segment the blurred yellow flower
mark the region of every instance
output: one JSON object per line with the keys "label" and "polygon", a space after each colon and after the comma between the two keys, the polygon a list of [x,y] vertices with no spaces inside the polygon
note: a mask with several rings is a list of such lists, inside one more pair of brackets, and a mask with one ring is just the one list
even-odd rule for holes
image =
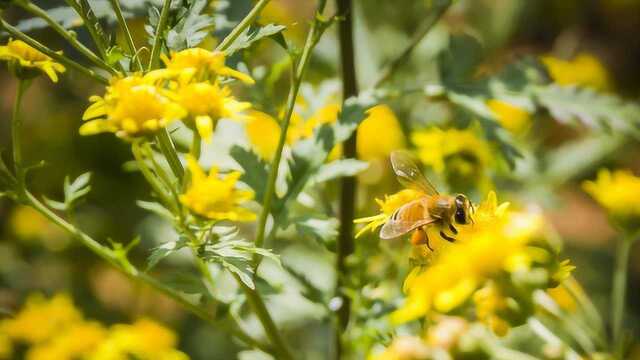
{"label": "blurred yellow flower", "polygon": [[76,359],[86,357],[94,352],[95,348],[107,337],[107,330],[100,324],[96,322],[79,322],[70,325],[63,331],[56,333],[52,339],[42,344],[31,347],[27,353],[26,360],[45,360]]}
{"label": "blurred yellow flower", "polygon": [[0,332],[0,359],[8,359],[12,358],[13,352],[13,347],[10,338],[5,334],[1,331]]}
{"label": "blurred yellow flower", "polygon": [[508,310],[508,299],[500,293],[499,288],[492,282],[489,283],[474,293],[473,298],[474,302],[476,305],[476,312],[478,320],[483,323],[499,336],[505,336],[510,327],[509,323],[500,317],[499,313]]}
{"label": "blurred yellow flower", "polygon": [[543,225],[542,215],[537,214],[507,211],[508,203],[498,205],[495,193],[491,192],[474,213],[474,224],[459,226],[455,244],[447,242],[438,237],[439,230],[436,226],[428,227],[428,235],[435,250],[432,254],[431,263],[426,266],[416,267],[405,281],[404,289],[408,296],[404,305],[392,314],[392,321],[399,323],[413,320],[431,313],[447,313],[464,304],[475,292],[502,274],[527,273],[534,264],[550,263],[551,254],[542,248],[531,246],[531,242],[539,238]]}
{"label": "blurred yellow flower", "polygon": [[252,221],[256,218],[255,214],[241,205],[253,199],[254,193],[249,190],[241,190],[236,188],[236,184],[242,173],[235,171],[230,173],[222,177],[219,176],[217,168],[213,167],[210,171],[208,177],[204,172],[193,157],[188,157],[188,166],[191,176],[191,183],[185,193],[180,196],[180,201],[194,213],[213,220]]}
{"label": "blurred yellow flower", "polygon": [[607,70],[601,62],[591,54],[581,53],[576,56],[571,60],[565,60],[550,56],[543,56],[541,59],[547,68],[553,80],[560,85],[575,85],[589,87],[594,89],[603,91],[610,90],[611,86],[611,82],[609,74]]}
{"label": "blurred yellow flower", "polygon": [[233,77],[242,81],[248,84],[253,84],[254,80],[248,75],[241,72],[225,66],[225,53],[218,51],[210,51],[200,48],[190,48],[177,52],[171,52],[170,56],[162,55],[162,59],[166,67],[166,71],[162,72],[171,75],[178,75],[183,82],[195,79],[195,81],[203,81],[208,80],[215,81],[217,76]]}
{"label": "blurred yellow flower", "polygon": [[387,158],[392,151],[405,148],[405,137],[398,120],[390,107],[386,105],[377,105],[366,111],[368,115],[359,126],[357,132],[357,150],[358,158],[367,161],[375,159]]}
{"label": "blurred yellow flower", "polygon": [[404,189],[390,196],[385,195],[385,200],[375,199],[380,208],[380,214],[354,220],[356,224],[362,223],[367,224],[356,234],[356,238],[368,231],[374,231],[385,223],[397,209],[409,202],[424,196],[423,193],[410,189]]}
{"label": "blurred yellow flower", "polygon": [[608,211],[614,221],[624,226],[630,226],[637,227],[640,223],[640,177],[635,176],[630,170],[617,170],[612,172],[607,169],[601,169],[598,173],[595,181],[584,181],[582,187],[588,193],[603,207]]}
{"label": "blurred yellow flower", "polygon": [[57,335],[66,328],[74,324],[82,321],[82,315],[74,306],[70,297],[64,294],[58,294],[49,300],[39,294],[29,296],[22,310],[12,318],[5,320],[0,323],[0,333],[3,333],[13,340],[32,344],[41,343]]}
{"label": "blurred yellow flower", "polygon": [[281,130],[278,122],[269,115],[263,112],[257,111],[251,111],[247,114],[249,119],[246,124],[245,128],[249,141],[257,154],[264,159],[271,162],[277,149],[277,147]]}
{"label": "blurred yellow flower", "polygon": [[12,66],[16,65],[24,70],[37,69],[43,72],[55,83],[58,81],[58,73],[62,73],[66,70],[64,66],[54,61],[48,56],[33,48],[27,44],[20,40],[9,40],[6,46],[0,46],[0,60],[8,61]]}
{"label": "blurred yellow flower", "polygon": [[105,96],[92,96],[89,100],[93,103],[84,113],[83,120],[88,121],[80,127],[80,135],[91,135],[104,132],[112,132],[120,137],[127,138],[147,135],[167,126],[170,122],[184,118],[187,114],[186,110],[171,98],[175,97],[168,91],[153,84],[155,79],[137,75],[133,75],[128,77],[116,79],[107,87]]}
{"label": "blurred yellow flower", "polygon": [[111,327],[108,338],[100,344],[93,355],[88,358],[91,360],[113,360],[133,358],[143,360],[181,360],[188,359],[187,355],[175,349],[177,342],[177,337],[171,330],[149,319],[141,319],[130,325],[120,324]]}
{"label": "blurred yellow flower", "polygon": [[510,103],[494,99],[492,99],[487,101],[487,105],[495,115],[500,124],[505,128],[510,131],[517,134],[525,132],[531,126],[531,114],[523,108],[510,104]]}
{"label": "blurred yellow flower", "polygon": [[196,128],[200,136],[207,141],[210,141],[217,121],[221,118],[239,118],[241,112],[249,108],[252,104],[245,102],[239,102],[232,96],[229,88],[220,86],[216,83],[201,82],[199,83],[191,83],[181,87],[177,91],[176,100],[182,107],[188,111],[192,124],[188,123]]}
{"label": "blurred yellow flower", "polygon": [[424,360],[431,359],[433,355],[432,351],[427,345],[424,340],[416,336],[399,336],[393,340],[393,341],[382,353],[369,357],[370,360]]}

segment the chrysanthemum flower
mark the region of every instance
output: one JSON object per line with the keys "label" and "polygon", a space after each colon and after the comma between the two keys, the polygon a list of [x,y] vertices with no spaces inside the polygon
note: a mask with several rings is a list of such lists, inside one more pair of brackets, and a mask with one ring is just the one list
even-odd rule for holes
{"label": "chrysanthemum flower", "polygon": [[64,66],[54,61],[48,56],[33,48],[27,44],[20,40],[9,40],[6,46],[0,46],[0,60],[5,60],[9,62],[11,66],[16,66],[24,70],[32,70],[36,69],[45,73],[54,83],[58,81],[58,73],[62,73],[66,70]]}
{"label": "chrysanthemum flower", "polygon": [[218,51],[210,51],[200,48],[190,48],[177,52],[171,52],[170,56],[162,55],[162,59],[166,67],[165,73],[178,75],[184,81],[189,81],[194,78],[197,81],[203,81],[208,80],[215,81],[217,76],[233,77],[247,84],[253,84],[255,81],[248,75],[241,72],[225,66],[225,53]]}
{"label": "chrysanthemum flower", "polygon": [[210,142],[215,125],[220,118],[239,118],[241,112],[249,108],[252,104],[245,102],[239,102],[232,96],[229,88],[220,86],[216,83],[201,82],[188,84],[177,89],[176,100],[182,107],[188,111],[190,120],[193,124],[202,138]]}
{"label": "chrysanthemum flower", "polygon": [[640,225],[640,177],[635,176],[630,170],[618,170],[612,172],[606,169],[601,169],[598,173],[596,181],[585,181],[582,188],[588,193],[603,207],[608,211],[614,221],[619,225],[626,226],[636,227]]}
{"label": "chrysanthemum flower", "polygon": [[[480,205],[474,215],[474,224],[459,226],[455,244],[440,240],[435,227],[428,227],[428,235],[436,244],[436,251],[432,253],[429,265],[416,267],[405,281],[404,289],[408,296],[404,305],[392,315],[393,322],[404,322],[422,317],[429,314],[448,313],[459,308],[473,298],[479,303],[479,319],[488,322],[493,329],[502,334],[505,329],[502,319],[507,322],[511,319],[500,316],[500,312],[518,313],[521,309],[507,305],[530,300],[526,298],[513,299],[501,295],[500,288],[517,288],[522,282],[526,283],[525,289],[546,288],[556,285],[553,277],[560,267],[550,251],[545,248],[534,244],[542,235],[543,221],[541,215],[537,214],[508,211],[508,203],[498,204],[493,191]],[[544,270],[544,276],[539,276],[540,271],[532,272],[534,268]],[[486,287],[494,284],[499,287],[493,288]]]}
{"label": "chrysanthemum flower", "polygon": [[367,116],[358,127],[357,132],[357,150],[358,158],[366,161],[388,157],[392,151],[405,148],[405,137],[398,120],[390,107],[386,105],[378,105],[367,110]]}
{"label": "chrysanthemum flower", "polygon": [[255,220],[256,216],[253,212],[241,206],[243,204],[253,199],[254,193],[249,190],[241,190],[236,188],[236,184],[242,173],[234,171],[221,178],[216,167],[211,169],[208,176],[204,172],[193,157],[188,157],[188,167],[191,174],[191,183],[186,192],[180,196],[180,201],[195,214],[214,220],[251,221]]}
{"label": "chrysanthemum flower", "polygon": [[487,101],[487,105],[495,115],[499,123],[505,128],[513,133],[518,134],[525,132],[531,126],[531,114],[523,108],[500,100],[492,99]]}
{"label": "chrysanthemum flower", "polygon": [[578,55],[571,60],[560,59],[552,56],[543,56],[541,59],[547,68],[553,80],[560,85],[574,85],[590,87],[599,90],[607,90],[611,88],[611,83],[610,76],[607,70],[599,60],[591,54],[583,53]]}
{"label": "chrysanthemum flower", "polygon": [[437,128],[432,128],[427,130],[417,131],[412,134],[411,138],[417,149],[417,154],[419,158],[425,165],[430,166],[438,173],[444,174],[448,183],[457,189],[466,189],[475,185],[483,185],[487,188],[488,179],[487,170],[494,160],[489,142],[480,137],[470,128],[465,130],[451,129],[444,130]]}
{"label": "chrysanthemum flower", "polygon": [[181,119],[187,115],[187,111],[174,100],[172,93],[155,85],[149,78],[137,75],[116,79],[107,87],[105,96],[91,96],[90,101],[94,103],[84,112],[83,120],[89,121],[80,127],[80,135],[91,135],[104,132],[112,132],[120,137],[127,138],[147,135],[167,126],[170,122]]}
{"label": "chrysanthemum flower", "polygon": [[380,213],[374,216],[362,218],[354,220],[355,223],[362,223],[367,224],[356,234],[356,238],[368,231],[374,231],[385,223],[393,214],[397,209],[406,204],[423,196],[423,193],[410,189],[406,189],[389,196],[385,196],[385,200],[375,199],[380,208]]}

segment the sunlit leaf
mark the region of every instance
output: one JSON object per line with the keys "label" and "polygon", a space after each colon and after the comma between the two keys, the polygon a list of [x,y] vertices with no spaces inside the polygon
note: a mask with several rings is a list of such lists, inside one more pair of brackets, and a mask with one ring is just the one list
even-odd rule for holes
{"label": "sunlit leaf", "polygon": [[[282,39],[276,37],[276,35],[282,32],[286,27],[282,25],[269,24],[258,28],[252,27],[248,28],[224,51],[229,55],[230,55],[240,50],[248,48],[258,41],[267,37],[272,37],[282,46]],[[284,45],[286,49],[286,41]]]}
{"label": "sunlit leaf", "polygon": [[255,193],[255,198],[259,200],[263,199],[268,176],[267,165],[257,154],[238,145],[235,145],[231,148],[230,153],[231,157],[242,167],[243,173],[240,179],[242,181],[250,187]]}

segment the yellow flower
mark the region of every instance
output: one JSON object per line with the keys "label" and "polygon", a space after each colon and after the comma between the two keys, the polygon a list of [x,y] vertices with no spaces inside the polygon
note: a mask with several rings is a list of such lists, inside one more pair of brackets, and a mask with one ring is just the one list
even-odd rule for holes
{"label": "yellow flower", "polygon": [[175,349],[177,342],[177,337],[171,330],[149,319],[141,319],[130,325],[121,324],[115,325],[110,329],[108,338],[100,344],[93,355],[88,358],[91,360],[110,360],[134,358],[144,360],[184,360],[189,359],[187,355]]}
{"label": "yellow flower", "polygon": [[444,173],[448,183],[459,191],[463,191],[478,184],[482,189],[490,188],[487,170],[489,166],[493,164],[493,158],[490,144],[485,140],[477,135],[471,128],[462,130],[454,129],[441,130],[437,127],[412,133],[411,139],[417,148],[417,154],[419,158],[425,165],[430,166],[438,173]]}
{"label": "yellow flower", "polygon": [[15,341],[27,342],[32,344],[44,342],[57,335],[68,327],[74,324],[82,321],[82,315],[74,306],[71,299],[67,295],[59,294],[48,300],[41,295],[33,295],[28,298],[25,305],[21,311],[13,318],[5,320],[0,324],[0,331]]}
{"label": "yellow flower", "polygon": [[500,336],[505,336],[509,329],[509,323],[502,318],[498,313],[503,312],[508,310],[508,299],[502,295],[497,287],[494,283],[490,282],[485,286],[474,293],[473,298],[474,302],[476,305],[476,312],[478,320],[486,325],[495,333]]}
{"label": "yellow flower", "polygon": [[241,174],[236,171],[232,172],[221,178],[218,173],[218,169],[214,167],[210,171],[208,177],[204,172],[193,157],[188,157],[188,165],[191,176],[191,183],[186,192],[180,196],[180,201],[194,213],[213,220],[253,221],[257,215],[240,205],[253,199],[254,193],[249,190],[240,190],[236,188],[236,184]]}
{"label": "yellow flower", "polygon": [[5,60],[17,65],[21,68],[29,70],[30,69],[37,69],[43,72],[55,83],[58,81],[58,73],[62,73],[66,70],[64,66],[54,61],[48,56],[33,48],[27,44],[20,40],[9,40],[6,46],[0,46],[0,60]]}
{"label": "yellow flower", "polygon": [[218,51],[210,51],[200,48],[190,48],[177,52],[171,52],[170,57],[166,57],[166,55],[162,55],[162,59],[166,67],[166,73],[170,75],[178,75],[182,81],[191,81],[192,78],[198,81],[210,80],[215,81],[217,76],[234,77],[248,84],[253,84],[254,80],[249,76],[243,73],[225,66],[225,53]]}
{"label": "yellow flower", "polygon": [[605,91],[611,89],[611,84],[610,77],[607,70],[597,58],[592,55],[585,53],[581,53],[571,60],[565,60],[550,56],[543,56],[541,59],[546,66],[553,80],[560,85],[574,85],[583,86]]}
{"label": "yellow flower", "polygon": [[216,83],[212,84],[205,82],[187,84],[177,90],[177,101],[183,108],[187,110],[192,121],[200,136],[207,141],[210,141],[217,121],[221,118],[239,118],[241,112],[252,106],[246,102],[240,102],[234,99],[228,87],[221,87]]}
{"label": "yellow flower", "polygon": [[371,108],[367,111],[368,116],[362,122],[359,126],[357,132],[357,153],[359,158],[366,161],[388,157],[391,152],[406,147],[405,138],[397,118],[390,107],[386,105],[378,105]]}
{"label": "yellow flower", "polygon": [[404,322],[422,317],[431,312],[446,313],[456,309],[467,301],[475,291],[502,274],[522,273],[528,271],[534,263],[543,263],[549,261],[549,254],[541,248],[530,246],[530,242],[536,239],[541,231],[543,223],[541,215],[527,213],[507,212],[508,202],[498,206],[495,193],[491,192],[485,201],[481,203],[474,215],[474,224],[458,226],[458,232],[455,243],[446,242],[438,236],[439,229],[434,226],[427,228],[432,246],[436,249],[429,265],[416,268],[406,279],[404,287],[408,296],[404,306],[391,315],[394,322]]}
{"label": "yellow flower", "polygon": [[375,199],[380,208],[380,214],[374,216],[356,219],[353,223],[367,223],[356,235],[357,238],[367,231],[374,231],[385,223],[397,209],[409,202],[424,196],[421,192],[409,189],[406,189],[389,196],[385,196],[385,200]]}
{"label": "yellow flower", "polygon": [[522,108],[500,100],[492,99],[487,101],[487,105],[495,115],[501,125],[508,130],[516,134],[525,132],[531,126],[531,116],[529,112]]}
{"label": "yellow flower", "polygon": [[27,353],[26,360],[47,360],[70,359],[82,358],[91,354],[100,343],[104,341],[107,335],[106,329],[100,324],[96,322],[81,322],[72,325],[67,329],[58,333],[49,341],[45,343],[31,348]]}
{"label": "yellow flower", "polygon": [[584,190],[588,193],[603,207],[608,211],[614,221],[624,226],[628,226],[637,227],[640,223],[640,177],[634,176],[632,172],[628,170],[617,170],[612,172],[606,169],[601,169],[598,173],[596,181],[585,181],[582,186]]}
{"label": "yellow flower", "polygon": [[[13,352],[13,346],[9,337],[5,334],[0,331],[0,359],[8,359],[12,358]],[[1,326],[0,329],[1,331]]]}
{"label": "yellow flower", "polygon": [[107,87],[105,96],[91,96],[90,101],[94,103],[84,112],[83,120],[89,121],[80,127],[80,135],[91,135],[104,132],[112,132],[120,137],[127,138],[147,135],[167,126],[172,121],[181,119],[187,115],[186,110],[172,99],[172,93],[153,84],[154,78],[133,75],[128,77],[116,79]]}
{"label": "yellow flower", "polygon": [[371,360],[424,360],[431,359],[433,354],[431,350],[424,341],[423,339],[415,336],[401,336],[394,339],[392,343],[381,353],[377,355],[368,357]]}
{"label": "yellow flower", "polygon": [[257,154],[264,159],[271,162],[276,151],[281,131],[280,127],[277,121],[267,114],[259,111],[251,111],[248,115],[249,119],[245,127],[249,141]]}

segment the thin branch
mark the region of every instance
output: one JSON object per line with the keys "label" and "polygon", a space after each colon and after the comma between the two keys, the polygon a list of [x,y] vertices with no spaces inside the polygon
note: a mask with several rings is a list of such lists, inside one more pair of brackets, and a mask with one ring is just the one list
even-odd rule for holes
{"label": "thin branch", "polygon": [[4,19],[0,18],[0,28],[3,28],[14,37],[26,43],[32,47],[50,57],[56,61],[85,75],[93,79],[106,85],[110,82],[104,77],[100,75],[93,70],[89,69],[82,65],[46,47],[36,40],[30,37],[8,23]]}
{"label": "thin branch", "polygon": [[216,50],[223,51],[227,49],[242,33],[246,28],[250,26],[261,12],[265,6],[269,3],[270,0],[260,0],[238,25],[230,32],[216,48]]}
{"label": "thin branch", "polygon": [[84,25],[91,37],[100,55],[103,59],[106,58],[106,46],[104,42],[104,39],[101,33],[102,29],[90,5],[87,0],[65,0],[66,3],[73,8],[80,17]]}
{"label": "thin branch", "polygon": [[134,42],[130,31],[122,12],[119,0],[109,0],[115,12],[120,27],[124,34],[132,57],[131,60],[133,61],[135,57],[137,68],[141,71],[143,70],[143,66],[141,61],[137,54],[138,52]]}
{"label": "thin branch", "polygon": [[165,0],[162,8],[159,21],[155,33],[155,37],[152,49],[150,60],[148,66],[148,70],[151,70],[157,67],[158,62],[162,47],[162,34],[166,26],[168,20],[171,0]]}

